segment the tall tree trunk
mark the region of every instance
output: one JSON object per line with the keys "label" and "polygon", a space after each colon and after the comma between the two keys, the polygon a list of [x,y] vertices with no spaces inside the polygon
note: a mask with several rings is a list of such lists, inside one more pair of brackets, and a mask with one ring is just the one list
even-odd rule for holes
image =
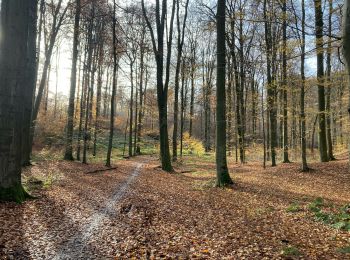
{"label": "tall tree trunk", "polygon": [[58,95],[58,89],[59,73],[59,64],[60,56],[59,49],[57,46],[56,53],[56,80],[55,89],[54,106],[54,110],[53,115],[56,116],[57,109]]}
{"label": "tall tree trunk", "polygon": [[288,136],[288,102],[287,81],[287,6],[286,1],[283,1],[282,7],[283,17],[283,46],[282,55],[283,57],[282,72],[283,84],[282,82],[283,88],[283,163],[289,163],[289,156],[288,151],[289,147]]}
{"label": "tall tree trunk", "polygon": [[172,49],[173,25],[175,10],[176,0],[173,0],[170,22],[169,34],[169,39],[167,39],[167,46],[166,65],[165,72],[166,70],[165,81],[163,83],[164,67],[164,34],[166,21],[167,5],[167,0],[162,0],[162,8],[160,8],[160,2],[156,0],[156,13],[157,35],[157,40],[155,37],[153,29],[146,13],[144,2],[144,0],[142,0],[142,10],[149,30],[151,35],[153,50],[156,62],[157,80],[157,99],[159,118],[160,151],[161,162],[163,170],[169,172],[173,170],[171,163],[171,160],[169,148],[168,129],[167,114],[167,105],[170,70],[171,53]]}
{"label": "tall tree trunk", "polygon": [[129,120],[129,138],[128,151],[129,157],[131,157],[133,156],[132,149],[133,148],[132,143],[133,125],[133,115],[134,117],[133,109],[134,103],[133,105],[134,93],[133,95],[134,90],[134,86],[133,71],[133,61],[130,61],[130,77],[131,87],[130,98],[129,111],[130,109],[129,115],[130,113]]}
{"label": "tall tree trunk", "polygon": [[80,93],[81,79],[82,65],[81,56],[82,56],[80,53],[79,58],[78,72],[77,85],[77,89],[75,105],[74,114],[74,119],[76,120],[78,116],[79,107],[80,103]]}
{"label": "tall tree trunk", "polygon": [[143,33],[141,46],[140,53],[140,70],[139,91],[139,105],[140,107],[138,112],[137,133],[137,145],[135,154],[137,155],[141,155],[141,148],[140,146],[142,131],[143,111],[144,107],[143,99],[145,94],[143,89],[144,79],[145,66],[144,59],[145,50],[144,45],[144,40],[145,32],[143,29],[142,33]]}
{"label": "tall tree trunk", "polygon": [[78,133],[77,146],[77,151],[76,156],[78,161],[82,160],[81,159],[80,152],[81,154],[81,139],[83,135],[82,131],[85,111],[86,107],[85,106],[86,102],[85,101],[87,91],[86,76],[87,78],[86,73],[88,73],[85,65],[87,61],[88,44],[86,44],[85,49],[84,58],[83,65],[84,63],[82,82],[82,86],[80,102],[80,106],[79,125]]}
{"label": "tall tree trunk", "polygon": [[29,10],[28,32],[27,61],[27,74],[28,72],[27,81],[29,86],[25,93],[25,101],[23,130],[22,139],[23,137],[22,146],[22,166],[30,166],[30,153],[32,144],[30,141],[30,135],[31,117],[33,102],[33,97],[35,92],[37,76],[37,55],[36,57],[37,45],[36,41],[37,35],[37,13],[38,5],[37,0],[31,0]]}
{"label": "tall tree trunk", "polygon": [[192,137],[193,133],[193,124],[194,114],[194,110],[195,86],[195,80],[196,62],[196,46],[192,46],[191,53],[192,54],[191,61],[191,87],[190,106],[190,113],[189,132],[189,136]]}
{"label": "tall tree trunk", "polygon": [[273,40],[272,42],[271,21],[267,20],[270,19],[267,12],[267,0],[264,0],[264,9],[265,29],[265,33],[267,64],[267,98],[268,102],[269,124],[269,131],[270,135],[269,135],[271,155],[271,166],[276,166],[276,157],[277,135],[277,118],[276,97],[276,88],[274,80],[273,72],[270,71],[275,69],[273,65],[274,61],[273,53],[274,49],[272,45]]}
{"label": "tall tree trunk", "polygon": [[327,46],[326,67],[327,65],[326,72],[326,80],[327,84],[326,85],[326,107],[325,105],[326,113],[326,133],[327,137],[328,159],[330,160],[335,160],[335,158],[333,154],[332,131],[331,122],[331,95],[332,85],[331,74],[332,66],[331,68],[332,48],[331,38],[332,30],[332,22],[333,4],[333,0],[328,0],[329,6],[328,27],[328,41]]}
{"label": "tall tree trunk", "polygon": [[115,111],[115,102],[117,79],[118,60],[117,51],[117,36],[116,31],[117,27],[116,12],[116,0],[113,0],[113,23],[112,27],[113,35],[113,41],[112,39],[113,45],[113,67],[112,88],[111,102],[110,121],[110,128],[109,137],[108,148],[107,152],[106,165],[107,167],[111,167],[111,156],[113,144],[114,129]]}
{"label": "tall tree trunk", "polygon": [[259,96],[259,92],[258,94],[255,88],[256,83],[254,78],[255,76],[253,72],[252,76],[250,86],[251,84],[251,92],[252,110],[252,131],[253,141],[255,141],[256,137],[257,113],[257,99]]}
{"label": "tall tree trunk", "polygon": [[318,116],[319,122],[319,146],[320,158],[321,162],[326,162],[329,160],[327,150],[326,122],[325,111],[325,99],[324,76],[324,67],[323,62],[324,62],[323,39],[323,17],[322,4],[322,0],[314,0],[315,10],[315,19],[316,39],[317,61],[317,69],[318,91],[318,106],[319,118]]}
{"label": "tall tree trunk", "polygon": [[302,167],[302,171],[304,172],[309,170],[309,168],[307,164],[306,147],[306,129],[305,108],[305,42],[306,38],[305,25],[305,0],[302,0],[301,4],[302,8],[302,28],[301,49],[301,81],[300,102],[300,111],[301,133],[301,149]]}
{"label": "tall tree trunk", "polygon": [[[103,55],[103,42],[101,42],[99,46],[98,73],[97,85],[96,104],[95,122],[94,133],[94,141],[93,152],[93,156],[96,156],[97,152],[97,134],[100,128],[100,121],[101,103],[102,93],[102,89],[103,65],[103,60],[104,62]],[[103,27],[101,30],[103,31]]]}
{"label": "tall tree trunk", "polygon": [[76,86],[77,66],[78,55],[79,35],[80,14],[81,12],[81,0],[76,0],[75,21],[74,27],[73,46],[72,66],[71,71],[71,75],[70,92],[68,108],[67,118],[66,142],[64,160],[74,160],[73,155],[73,148],[72,143],[73,143],[74,113],[74,103]]}
{"label": "tall tree trunk", "polygon": [[49,102],[49,97],[50,85],[51,69],[52,67],[51,62],[50,60],[50,64],[48,68],[47,75],[47,79],[45,83],[44,98],[44,104],[43,111],[45,116],[47,115]]}
{"label": "tall tree trunk", "polygon": [[181,30],[180,21],[180,12],[179,8],[180,4],[180,1],[176,1],[176,5],[177,33],[177,50],[178,48],[176,67],[175,76],[174,99],[174,119],[173,136],[172,143],[173,155],[172,157],[173,161],[177,161],[177,140],[178,118],[178,103],[179,83],[179,79],[180,67],[182,56],[182,51],[184,43],[185,28],[186,24],[187,14],[187,9],[189,0],[186,0],[185,15],[184,20],[182,25],[182,29]]}
{"label": "tall tree trunk", "polygon": [[228,100],[228,104],[227,109],[228,107],[227,118],[227,127],[228,132],[227,136],[228,140],[228,155],[230,156],[232,155],[233,143],[234,130],[233,125],[233,75],[231,65],[231,61],[230,56],[229,54],[227,58],[228,62],[227,67],[228,81],[227,94],[226,96]]}
{"label": "tall tree trunk", "polygon": [[23,188],[21,183],[22,143],[23,124],[27,123],[28,118],[24,118],[30,115],[27,110],[29,101],[25,99],[32,99],[32,92],[34,88],[33,82],[27,82],[29,76],[32,77],[33,70],[27,71],[29,63],[25,57],[33,58],[33,46],[33,22],[36,21],[36,9],[37,1],[19,0],[2,0],[1,4],[0,25],[0,32],[1,36],[0,41],[0,130],[0,200],[5,200],[22,202],[28,195]]}
{"label": "tall tree trunk", "polygon": [[266,137],[265,124],[264,107],[264,89],[262,89],[261,94],[261,108],[262,126],[263,144],[263,167],[265,170],[266,166],[267,155],[266,152]]}
{"label": "tall tree trunk", "polygon": [[93,62],[94,43],[93,32],[94,26],[95,6],[95,2],[91,2],[91,15],[88,27],[88,32],[87,45],[88,49],[87,66],[87,71],[85,85],[86,83],[87,89],[86,100],[84,100],[85,104],[85,119],[84,123],[83,142],[83,156],[82,163],[87,164],[87,152],[88,142],[91,138],[89,130],[90,122],[92,115],[92,104],[91,98],[93,94],[93,77],[94,73],[93,66],[94,68]]}
{"label": "tall tree trunk", "polygon": [[[133,153],[134,157],[136,155],[137,143],[137,138],[138,120],[138,114],[139,110],[138,103],[138,98],[139,92],[137,86],[137,74],[136,72],[136,76],[135,85],[136,85],[135,90],[135,105],[134,122],[134,129],[133,133],[134,137],[133,142]],[[137,69],[136,70],[137,72]]]}
{"label": "tall tree trunk", "polygon": [[[31,124],[30,143],[33,143],[35,129],[37,117],[39,112],[41,102],[44,91],[45,86],[48,80],[48,76],[49,68],[51,63],[51,59],[58,32],[61,27],[66,14],[68,9],[68,4],[62,12],[62,14],[59,14],[63,0],[59,0],[55,9],[53,13],[53,20],[51,28],[51,32],[48,47],[45,51],[45,60],[42,75],[39,86],[38,93],[35,100],[32,115]],[[31,154],[32,149],[29,153]]]}
{"label": "tall tree trunk", "polygon": [[226,65],[225,28],[225,0],[218,0],[217,9],[216,19],[217,23],[217,68],[216,107],[216,166],[217,178],[216,185],[221,187],[233,183],[229,173],[227,165],[226,144],[226,113],[225,109],[226,103],[225,78],[226,70]]}
{"label": "tall tree trunk", "polygon": [[241,119],[240,125],[238,125],[238,129],[240,148],[240,161],[241,163],[245,163],[245,108],[244,101],[246,100],[244,97],[245,82],[246,76],[245,77],[244,58],[244,47],[243,24],[243,10],[241,5],[239,9],[240,10],[239,29],[239,55],[240,65],[239,74],[240,84],[238,85],[239,89],[237,97],[237,102],[239,106],[239,111]]}
{"label": "tall tree trunk", "polygon": [[[350,0],[345,0],[343,12],[344,17],[343,18],[343,53],[345,60],[347,68],[349,82],[348,83],[348,90],[350,93]],[[348,138],[348,142],[349,156],[350,154],[350,138]],[[349,100],[349,104],[348,109],[349,117],[350,119],[350,98]]]}
{"label": "tall tree trunk", "polygon": [[110,85],[109,78],[110,78],[109,73],[110,73],[109,66],[108,66],[106,70],[106,81],[104,89],[103,102],[103,111],[102,113],[104,118],[108,117],[107,116],[108,106],[109,101],[108,103],[109,86]]}
{"label": "tall tree trunk", "polygon": [[182,61],[181,74],[181,91],[180,89],[181,96],[181,100],[180,119],[180,154],[181,158],[183,154],[183,143],[184,129],[184,125],[185,101],[185,81],[188,81],[185,79],[186,75],[185,61],[184,57]]}

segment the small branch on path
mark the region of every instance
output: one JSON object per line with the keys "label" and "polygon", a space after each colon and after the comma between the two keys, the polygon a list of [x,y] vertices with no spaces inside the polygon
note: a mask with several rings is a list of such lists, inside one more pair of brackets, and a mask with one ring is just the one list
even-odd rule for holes
{"label": "small branch on path", "polygon": [[92,174],[102,172],[113,170],[117,169],[117,167],[110,167],[112,168],[99,169],[92,171],[84,173],[86,174]]}

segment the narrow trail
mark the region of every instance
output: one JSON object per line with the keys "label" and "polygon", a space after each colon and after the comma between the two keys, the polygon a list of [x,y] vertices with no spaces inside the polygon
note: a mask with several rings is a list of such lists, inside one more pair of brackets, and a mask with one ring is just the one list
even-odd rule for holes
{"label": "narrow trail", "polygon": [[94,235],[98,233],[101,226],[106,219],[111,218],[117,214],[117,207],[118,203],[122,200],[128,191],[129,187],[132,183],[138,176],[143,165],[143,163],[136,162],[136,167],[132,173],[122,185],[117,187],[114,194],[106,201],[104,207],[89,217],[88,221],[75,236],[71,237],[63,246],[58,249],[56,254],[53,259],[59,260],[60,259],[95,259],[95,255],[90,255],[88,248],[89,241],[93,238]]}

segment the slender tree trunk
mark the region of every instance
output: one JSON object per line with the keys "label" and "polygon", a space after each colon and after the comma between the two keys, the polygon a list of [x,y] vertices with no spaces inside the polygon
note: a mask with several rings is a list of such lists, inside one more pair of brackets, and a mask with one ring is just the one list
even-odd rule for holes
{"label": "slender tree trunk", "polygon": [[111,167],[111,156],[113,144],[114,127],[115,102],[117,79],[118,60],[117,51],[117,38],[116,29],[117,25],[116,14],[116,0],[113,0],[113,23],[112,27],[113,35],[113,65],[112,90],[111,101],[110,122],[110,129],[108,147],[107,153],[106,164],[107,167]]}
{"label": "slender tree trunk", "polygon": [[185,68],[185,61],[183,58],[182,62],[181,75],[182,78],[181,83],[181,100],[180,119],[180,154],[181,158],[183,154],[183,144],[184,126],[184,122],[185,104],[185,73],[186,75]]}
{"label": "slender tree trunk", "polygon": [[331,119],[331,95],[332,85],[331,72],[332,68],[331,66],[332,48],[332,44],[331,42],[332,38],[330,37],[332,33],[332,22],[333,4],[333,0],[328,0],[329,6],[328,27],[328,42],[327,46],[326,67],[327,65],[326,72],[326,80],[327,84],[326,85],[326,103],[325,107],[326,111],[326,133],[327,137],[328,159],[331,160],[335,160],[335,158],[333,152],[332,134]]}
{"label": "slender tree trunk", "polygon": [[194,46],[191,51],[192,55],[191,60],[191,87],[190,106],[190,113],[189,132],[189,136],[192,137],[193,133],[193,124],[194,114],[194,110],[195,86],[195,79],[196,63],[195,58],[196,60],[196,46]]}
{"label": "slender tree trunk", "polygon": [[140,147],[142,127],[143,114],[144,104],[143,105],[144,94],[145,94],[143,89],[144,79],[144,66],[145,68],[144,59],[144,52],[145,52],[143,44],[144,44],[144,37],[145,33],[143,30],[143,35],[141,47],[140,52],[140,71],[139,90],[139,102],[140,108],[138,112],[137,134],[137,145],[135,154],[137,155],[141,155],[141,147]]}
{"label": "slender tree trunk", "polygon": [[[137,86],[135,88],[135,102],[134,125],[134,129],[133,133],[134,137],[133,155],[135,156],[136,155],[137,143],[137,138],[138,120],[138,114],[139,110],[138,103],[138,96],[139,94]],[[137,85],[137,80],[136,78],[136,84],[134,85]]]}
{"label": "slender tree trunk", "polygon": [[128,108],[127,119],[125,124],[124,135],[123,151],[123,158],[125,155],[126,149],[127,139],[127,135],[129,120],[129,115],[130,111]]}
{"label": "slender tree trunk", "polygon": [[217,20],[217,68],[216,107],[216,166],[217,178],[216,185],[221,187],[233,183],[229,173],[227,165],[226,144],[226,113],[225,109],[226,103],[225,78],[226,70],[226,66],[225,29],[225,0],[218,0],[216,20]]}
{"label": "slender tree trunk", "polygon": [[74,114],[74,119],[76,120],[78,116],[79,107],[80,103],[80,94],[81,78],[82,67],[81,54],[79,56],[78,76],[77,81],[77,89],[75,105]]}
{"label": "slender tree trunk", "polygon": [[245,163],[245,130],[246,126],[245,121],[245,107],[244,103],[246,99],[244,98],[245,82],[246,80],[244,64],[244,46],[243,25],[243,11],[240,6],[240,11],[241,13],[239,21],[239,45],[240,43],[239,54],[240,65],[239,76],[240,80],[238,96],[237,102],[239,106],[240,117],[241,117],[239,128],[239,133],[240,153],[240,161],[242,164]]}
{"label": "slender tree trunk", "polygon": [[266,158],[267,160],[266,153],[266,141],[265,124],[264,107],[264,89],[262,89],[261,94],[261,112],[262,120],[263,142],[263,167],[265,170],[266,166]]}
{"label": "slender tree trunk", "polygon": [[178,118],[178,103],[179,83],[179,79],[180,67],[182,56],[182,52],[184,41],[185,30],[187,15],[187,9],[189,0],[187,0],[186,3],[185,11],[185,15],[182,27],[182,31],[181,29],[180,22],[180,12],[179,8],[180,4],[178,0],[176,3],[177,31],[178,35],[177,36],[177,49],[178,49],[176,66],[175,77],[174,98],[174,119],[173,136],[172,143],[173,153],[172,160],[175,161],[177,160],[177,140]]}
{"label": "slender tree trunk", "polygon": [[80,17],[81,9],[81,0],[76,0],[75,22],[74,26],[73,49],[72,63],[71,74],[71,79],[70,92],[68,108],[67,117],[67,122],[66,143],[64,159],[67,160],[73,160],[73,145],[72,147],[73,139],[74,117],[74,103],[76,86],[77,64],[78,56],[79,34]]}
{"label": "slender tree trunk", "polygon": [[[40,106],[46,83],[48,82],[48,76],[49,68],[51,63],[51,59],[58,32],[62,24],[68,9],[68,4],[59,16],[59,11],[61,10],[62,0],[59,0],[55,9],[53,17],[53,21],[51,29],[51,33],[48,47],[45,51],[45,59],[42,76],[40,82],[37,96],[35,100],[32,115],[31,130],[29,143],[33,143],[35,129],[37,117],[39,112]],[[31,149],[30,152],[31,155]]]}
{"label": "slender tree trunk", "polygon": [[31,0],[29,10],[28,30],[27,63],[27,68],[26,70],[28,74],[27,81],[29,86],[25,92],[24,117],[23,130],[22,139],[23,137],[22,148],[22,166],[28,166],[31,164],[30,159],[30,153],[32,144],[30,141],[30,135],[31,117],[33,102],[33,98],[35,91],[36,87],[37,73],[37,58],[36,54],[37,48],[36,40],[37,36],[37,13],[38,5],[37,0]]}
{"label": "slender tree trunk", "polygon": [[100,115],[101,107],[102,87],[102,81],[103,73],[102,69],[103,63],[103,45],[104,44],[100,43],[99,50],[99,57],[98,76],[97,85],[96,104],[95,124],[94,135],[94,139],[93,156],[96,156],[97,152],[97,134],[100,129]]}
{"label": "slender tree trunk", "polygon": [[133,93],[134,89],[134,85],[133,80],[134,82],[133,75],[133,61],[131,61],[130,66],[130,78],[131,86],[130,99],[129,110],[130,108],[129,125],[129,138],[128,151],[129,157],[131,157],[133,156],[132,149],[132,143],[133,125],[133,115],[134,117],[133,108],[133,101],[134,95]]}
{"label": "slender tree trunk", "polygon": [[289,156],[288,151],[289,147],[288,136],[288,102],[287,81],[287,6],[286,1],[283,1],[282,11],[283,13],[283,48],[282,52],[283,60],[282,68],[283,72],[282,71],[283,85],[283,163],[289,163]]}
{"label": "slender tree trunk", "polygon": [[311,153],[315,152],[314,151],[315,145],[314,146],[315,139],[314,135],[315,137],[316,125],[317,125],[318,117],[320,115],[316,115],[312,130],[311,145]]}
{"label": "slender tree trunk", "polygon": [[[343,9],[343,16],[344,14],[343,21],[343,53],[345,60],[347,68],[349,82],[348,83],[348,90],[350,93],[350,0],[345,0],[345,3]],[[348,142],[349,156],[350,154],[350,138],[348,138]],[[349,117],[350,119],[350,98],[349,100],[349,104],[348,109]]]}
{"label": "slender tree trunk", "polygon": [[53,115],[56,116],[57,108],[58,90],[58,86],[59,70],[59,60],[60,58],[59,49],[57,46],[56,53],[56,80],[55,89],[54,106],[54,111]]}
{"label": "slender tree trunk", "polygon": [[269,123],[269,135],[271,154],[271,166],[276,166],[276,157],[277,135],[277,123],[276,95],[274,77],[271,72],[271,69],[274,70],[273,61],[273,51],[272,40],[271,23],[268,19],[267,8],[267,0],[264,0],[264,8],[265,30],[265,35],[267,58],[267,99],[268,103]]}
{"label": "slender tree trunk", "polygon": [[85,104],[86,92],[87,94],[86,74],[88,73],[85,65],[86,65],[87,60],[88,44],[86,44],[85,49],[84,57],[84,61],[83,63],[84,65],[82,81],[82,86],[80,102],[80,107],[79,126],[78,132],[77,149],[77,160],[80,161],[81,157],[80,155],[81,151],[81,144],[82,132],[85,110],[86,109]]}
{"label": "slender tree trunk", "polygon": [[305,108],[305,42],[306,38],[305,25],[305,0],[302,0],[301,4],[302,6],[302,29],[301,50],[301,81],[300,102],[300,111],[301,133],[301,151],[302,167],[302,171],[304,172],[309,170],[309,168],[307,164],[306,147],[306,129]]}
{"label": "slender tree trunk", "polygon": [[44,100],[44,106],[43,111],[44,109],[44,113],[45,117],[47,115],[48,107],[49,98],[50,84],[51,68],[52,68],[51,63],[51,61],[50,60],[50,64],[48,68],[47,75],[47,79],[45,84],[44,97],[45,97]]}
{"label": "slender tree trunk", "polygon": [[229,54],[227,58],[228,62],[227,67],[228,81],[227,94],[228,104],[227,109],[228,107],[227,118],[228,122],[227,123],[228,132],[227,136],[228,140],[228,155],[230,156],[232,155],[233,143],[233,116],[233,74],[232,72],[230,55]]}
{"label": "slender tree trunk", "polygon": [[[338,108],[339,114],[339,128],[340,140],[340,144],[342,145],[344,144],[343,137],[343,105],[342,98],[344,93],[343,84],[343,83],[340,84],[339,93],[339,98],[338,96],[339,104]],[[343,82],[343,76],[341,79],[341,82]]]}
{"label": "slender tree trunk", "polygon": [[95,2],[91,2],[91,15],[88,27],[88,32],[87,45],[88,49],[87,66],[87,70],[86,79],[85,83],[87,87],[86,100],[84,100],[85,104],[85,114],[83,144],[83,156],[82,163],[87,164],[87,152],[88,142],[91,138],[89,130],[91,115],[91,105],[91,100],[93,85],[92,86],[93,80],[92,81],[94,72],[92,68],[93,68],[93,54],[94,50],[93,35],[94,20],[95,10]]}

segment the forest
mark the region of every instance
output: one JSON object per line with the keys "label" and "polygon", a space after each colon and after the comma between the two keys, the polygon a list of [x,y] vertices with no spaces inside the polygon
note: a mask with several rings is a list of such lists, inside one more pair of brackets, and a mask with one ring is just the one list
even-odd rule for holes
{"label": "forest", "polygon": [[0,259],[350,259],[350,0],[103,0],[0,0]]}

